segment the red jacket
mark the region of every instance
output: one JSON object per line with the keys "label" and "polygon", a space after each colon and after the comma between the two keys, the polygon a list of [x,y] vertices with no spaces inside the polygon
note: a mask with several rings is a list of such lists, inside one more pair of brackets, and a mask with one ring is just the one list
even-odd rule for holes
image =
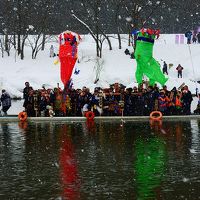
{"label": "red jacket", "polygon": [[179,64],[176,69],[176,70],[181,71],[183,70],[183,67]]}

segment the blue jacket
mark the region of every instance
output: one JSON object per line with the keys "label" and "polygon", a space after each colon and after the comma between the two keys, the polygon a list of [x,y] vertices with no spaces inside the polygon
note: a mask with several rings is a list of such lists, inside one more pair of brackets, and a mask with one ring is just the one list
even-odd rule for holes
{"label": "blue jacket", "polygon": [[2,93],[1,97],[2,107],[9,106],[11,106],[11,99],[10,95],[6,92],[5,92],[3,93]]}

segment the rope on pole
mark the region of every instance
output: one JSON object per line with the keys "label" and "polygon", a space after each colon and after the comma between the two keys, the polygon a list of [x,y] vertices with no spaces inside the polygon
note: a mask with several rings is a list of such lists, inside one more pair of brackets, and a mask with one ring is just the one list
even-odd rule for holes
{"label": "rope on pole", "polygon": [[194,66],[192,56],[190,45],[189,43],[188,45],[190,56],[191,61],[192,65],[193,73],[196,89],[196,92],[198,88],[197,87],[197,83],[195,74],[194,70]]}

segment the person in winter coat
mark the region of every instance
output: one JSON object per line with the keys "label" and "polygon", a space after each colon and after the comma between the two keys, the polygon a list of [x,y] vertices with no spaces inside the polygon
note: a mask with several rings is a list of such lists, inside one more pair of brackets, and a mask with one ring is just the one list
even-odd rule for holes
{"label": "person in winter coat", "polygon": [[55,57],[56,56],[54,52],[54,47],[55,46],[51,45],[50,50],[50,57]]}
{"label": "person in winter coat", "polygon": [[125,102],[124,105],[124,114],[125,116],[129,116],[133,114],[132,96],[131,94],[133,89],[131,88],[126,88],[125,92],[124,101]]}
{"label": "person in winter coat", "polygon": [[198,94],[198,101],[196,109],[194,111],[195,114],[200,114],[200,94]]}
{"label": "person in winter coat", "polygon": [[28,100],[30,91],[34,90],[33,89],[30,85],[29,82],[25,82],[25,88],[23,90],[23,97],[24,101],[23,106],[25,108],[25,112],[27,110]]}
{"label": "person in winter coat", "polygon": [[199,44],[200,42],[200,31],[197,35],[197,40]]}
{"label": "person in winter coat", "polygon": [[3,115],[6,116],[7,114],[8,109],[11,107],[11,98],[9,94],[7,93],[5,89],[2,90],[1,100]]}
{"label": "person in winter coat", "polygon": [[155,101],[157,98],[159,94],[158,95],[157,91],[154,90],[152,86],[148,86],[147,91],[144,98],[145,111],[145,115],[150,115],[150,114],[155,108]]}
{"label": "person in winter coat", "polygon": [[126,48],[124,52],[126,55],[130,55],[130,51],[127,49]]}
{"label": "person in winter coat", "polygon": [[163,69],[163,74],[167,74],[168,76],[167,65],[165,61],[164,60]]}
{"label": "person in winter coat", "polygon": [[90,105],[93,110],[93,111],[95,114],[95,116],[98,116],[102,114],[103,112],[101,105],[101,103],[103,100],[103,93],[102,95],[98,89],[95,89],[93,95],[91,96]]}
{"label": "person in winter coat", "polygon": [[185,34],[185,36],[187,39],[187,44],[191,44],[192,35],[193,35],[191,31],[187,31]]}
{"label": "person in winter coat", "polygon": [[183,114],[188,115],[192,114],[191,113],[191,103],[193,100],[193,98],[191,92],[189,90],[187,85],[183,87],[181,101],[182,101],[183,109]]}
{"label": "person in winter coat", "polygon": [[167,96],[166,95],[164,90],[161,90],[159,94],[158,100],[158,104],[160,112],[162,112],[162,114],[166,115],[167,113],[168,105],[168,101],[169,101]]}
{"label": "person in winter coat", "polygon": [[197,42],[197,38],[196,34],[193,34],[192,41],[194,43],[196,43]]}
{"label": "person in winter coat", "polygon": [[182,113],[182,106],[183,108],[182,103],[182,99],[181,101],[182,97],[182,94],[179,90],[176,95],[175,104],[176,110],[175,114],[177,115],[181,115]]}
{"label": "person in winter coat", "polygon": [[182,71],[184,68],[179,64],[176,69],[178,73],[178,79],[179,77],[182,78]]}

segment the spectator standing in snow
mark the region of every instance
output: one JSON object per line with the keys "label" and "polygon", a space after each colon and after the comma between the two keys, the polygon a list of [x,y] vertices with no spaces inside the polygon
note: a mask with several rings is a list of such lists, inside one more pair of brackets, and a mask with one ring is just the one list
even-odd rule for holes
{"label": "spectator standing in snow", "polygon": [[195,114],[200,114],[200,94],[198,94],[198,101],[196,109],[194,111]]}
{"label": "spectator standing in snow", "polygon": [[130,51],[127,49],[126,48],[124,52],[126,55],[130,55]]}
{"label": "spectator standing in snow", "polygon": [[195,34],[193,34],[192,41],[194,43],[198,42],[197,41],[197,35]]}
{"label": "spectator standing in snow", "polygon": [[176,69],[178,73],[178,79],[179,77],[182,78],[182,71],[184,68],[179,64]]}
{"label": "spectator standing in snow", "polygon": [[191,31],[187,31],[185,34],[185,36],[187,39],[187,44],[191,44],[192,34],[192,32]]}
{"label": "spectator standing in snow", "polygon": [[164,60],[163,69],[163,74],[167,74],[168,76],[167,65],[165,61]]}
{"label": "spectator standing in snow", "polygon": [[54,47],[55,46],[51,45],[50,50],[50,57],[54,57],[55,55],[54,51]]}
{"label": "spectator standing in snow", "polygon": [[199,44],[200,42],[200,31],[197,35],[197,40]]}
{"label": "spectator standing in snow", "polygon": [[7,93],[5,89],[3,89],[2,92],[1,99],[2,107],[3,115],[6,116],[7,114],[8,109],[11,107],[11,98],[9,94]]}
{"label": "spectator standing in snow", "polygon": [[24,102],[23,106],[25,109],[26,112],[28,102],[29,94],[31,90],[32,90],[34,89],[30,86],[29,82],[25,82],[25,88],[23,90],[23,96]]}
{"label": "spectator standing in snow", "polygon": [[189,90],[187,85],[186,85],[183,87],[181,100],[183,105],[183,114],[188,115],[192,114],[191,113],[191,103],[193,100],[191,92]]}

